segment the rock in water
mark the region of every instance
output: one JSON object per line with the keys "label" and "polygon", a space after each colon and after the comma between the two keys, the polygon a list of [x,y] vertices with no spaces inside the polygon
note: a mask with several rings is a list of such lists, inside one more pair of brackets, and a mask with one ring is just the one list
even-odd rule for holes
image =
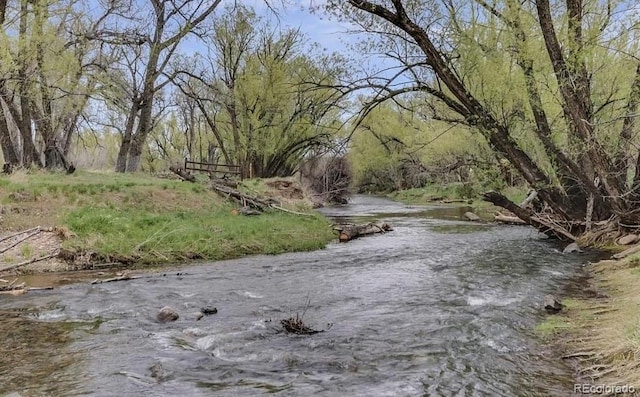
{"label": "rock in water", "polygon": [[640,236],[639,236],[635,234],[630,234],[620,238],[617,242],[620,245],[629,245],[634,243],[640,240]]}
{"label": "rock in water", "polygon": [[210,306],[205,307],[201,308],[201,313],[204,315],[210,315],[217,314],[218,311],[216,307]]}
{"label": "rock in water", "polygon": [[546,295],[544,299],[544,307],[547,312],[551,314],[555,314],[562,310],[565,306],[558,300],[557,300],[555,296],[551,295]]}
{"label": "rock in water", "polygon": [[476,214],[472,212],[465,212],[464,215],[469,221],[473,221],[476,222],[481,220],[481,218]]}
{"label": "rock in water", "polygon": [[162,323],[172,322],[178,320],[179,316],[177,310],[169,306],[166,306],[161,309],[160,310],[157,315],[157,320]]}
{"label": "rock in water", "polygon": [[579,246],[578,244],[574,242],[568,245],[564,248],[563,253],[564,254],[570,253],[577,252],[579,253],[584,252]]}

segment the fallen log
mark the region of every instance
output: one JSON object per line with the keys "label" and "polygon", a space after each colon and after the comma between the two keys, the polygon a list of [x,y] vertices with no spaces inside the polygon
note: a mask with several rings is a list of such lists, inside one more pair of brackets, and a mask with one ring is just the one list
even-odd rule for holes
{"label": "fallen log", "polygon": [[334,226],[334,230],[339,231],[339,242],[347,242],[356,238],[369,235],[381,233],[385,233],[394,229],[388,224],[380,222],[376,223],[372,223],[360,225],[347,224],[339,225]]}
{"label": "fallen log", "polygon": [[176,174],[181,178],[186,181],[194,183],[196,180],[195,176],[189,173],[185,170],[181,168],[173,166],[170,166],[169,170]]}
{"label": "fallen log", "polygon": [[501,223],[507,224],[518,225],[526,225],[527,223],[521,219],[515,216],[513,216],[505,215],[499,212],[497,212],[494,216],[494,221]]}
{"label": "fallen log", "polygon": [[267,202],[256,197],[249,196],[227,186],[219,185],[215,183],[212,183],[211,186],[212,189],[224,197],[231,198],[235,200],[244,206],[249,206],[260,211],[264,211],[264,208],[270,206],[270,203]]}
{"label": "fallen log", "polygon": [[561,225],[550,219],[543,219],[537,214],[531,210],[519,206],[500,193],[492,191],[483,194],[483,200],[490,202],[495,205],[503,208],[511,212],[526,223],[535,227],[543,233],[545,234],[554,236],[562,240],[576,241],[577,237],[572,234]]}

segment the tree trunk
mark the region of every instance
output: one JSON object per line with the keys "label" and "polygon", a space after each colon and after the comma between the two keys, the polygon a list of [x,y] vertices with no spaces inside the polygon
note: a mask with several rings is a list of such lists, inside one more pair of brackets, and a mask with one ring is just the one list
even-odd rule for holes
{"label": "tree trunk", "polygon": [[128,114],[124,131],[122,135],[121,143],[116,161],[115,172],[124,173],[127,169],[127,162],[131,145],[132,136],[139,108],[139,98],[134,97]]}
{"label": "tree trunk", "polygon": [[151,128],[152,106],[154,98],[154,93],[152,89],[142,95],[142,104],[140,107],[140,113],[136,133],[132,136],[128,153],[126,165],[126,172],[137,172],[139,168],[141,160],[143,148]]}
{"label": "tree trunk", "polygon": [[31,109],[28,71],[29,67],[25,52],[27,49],[27,42],[28,0],[21,0],[21,10],[18,41],[19,41],[21,52],[19,55],[20,65],[18,73],[19,87],[20,117],[15,120],[19,128],[22,140],[22,164],[27,168],[35,162],[40,166],[39,155],[34,145],[33,140]]}
{"label": "tree trunk", "polygon": [[13,165],[19,165],[19,159],[15,150],[14,146],[5,116],[1,104],[0,105],[0,145],[3,154],[4,162]]}

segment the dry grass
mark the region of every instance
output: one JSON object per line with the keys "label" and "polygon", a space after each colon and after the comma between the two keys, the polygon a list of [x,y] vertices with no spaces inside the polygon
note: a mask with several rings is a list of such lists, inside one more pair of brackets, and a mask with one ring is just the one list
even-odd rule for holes
{"label": "dry grass", "polygon": [[579,379],[587,379],[593,383],[613,385],[631,385],[640,390],[640,277],[639,258],[632,258],[620,261],[605,261],[592,265],[595,286],[607,293],[605,297],[583,300],[568,309],[563,317],[569,326],[560,332],[561,336],[558,340],[566,353],[565,358],[576,359]]}

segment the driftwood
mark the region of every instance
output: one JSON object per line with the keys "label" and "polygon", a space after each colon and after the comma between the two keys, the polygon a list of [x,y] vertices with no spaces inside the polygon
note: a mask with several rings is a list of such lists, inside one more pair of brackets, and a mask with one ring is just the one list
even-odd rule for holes
{"label": "driftwood", "polygon": [[[37,227],[29,230],[33,230],[33,231],[25,236],[6,247],[0,249],[0,254],[8,251],[12,248],[24,241],[31,238],[32,237],[41,232],[40,227],[40,226]],[[27,233],[26,231],[24,232],[18,233],[18,235],[22,234]]]}
{"label": "driftwood", "polygon": [[470,221],[474,222],[478,222],[481,221],[481,218],[476,214],[472,212],[469,211],[464,213],[464,217]]}
{"label": "driftwood", "polygon": [[325,330],[317,330],[313,329],[308,326],[303,322],[301,317],[296,314],[296,316],[281,320],[280,322],[286,332],[295,334],[300,335],[311,335],[319,333]]}
{"label": "driftwood", "polygon": [[349,224],[335,225],[333,229],[339,232],[339,238],[340,242],[347,242],[356,238],[379,233],[383,233],[394,230],[389,224],[380,222],[376,223],[372,222],[367,224],[359,225]]}
{"label": "driftwood", "polygon": [[244,206],[249,206],[260,211],[264,211],[264,208],[270,206],[270,203],[267,202],[256,197],[249,196],[227,186],[219,185],[215,183],[211,183],[211,188],[219,194],[225,197],[231,198],[235,200]]}
{"label": "driftwood", "polygon": [[290,210],[280,207],[275,204],[270,204],[270,207],[284,212],[296,215],[307,216],[315,216],[315,214],[308,213],[304,213]]}
{"label": "driftwood", "polygon": [[[290,210],[281,207],[272,201],[260,199],[260,198],[242,193],[228,186],[215,183],[211,183],[211,188],[224,197],[231,198],[243,206],[243,208],[250,207],[258,211],[262,212],[267,208],[272,208],[284,212],[297,215],[308,216],[314,216],[314,214],[303,213]],[[253,212],[245,214],[246,210],[239,211],[246,215],[257,215],[257,213]]]}
{"label": "driftwood", "polygon": [[262,211],[254,209],[248,206],[247,206],[240,208],[239,213],[240,213],[245,216],[249,216],[260,215],[262,214]]}
{"label": "driftwood", "polygon": [[132,280],[140,278],[139,276],[131,276],[127,274],[126,274],[112,278],[104,279],[97,279],[91,282],[90,284],[98,284],[114,282]]}
{"label": "driftwood", "polygon": [[2,272],[19,268],[27,265],[45,260],[51,259],[56,257],[60,254],[57,252],[51,254],[31,259],[12,265],[2,268],[0,268],[0,272]]}
{"label": "driftwood", "polygon": [[196,177],[185,170],[181,168],[173,166],[170,166],[169,170],[176,174],[181,178],[186,181],[193,182],[191,183],[196,182]]}
{"label": "driftwood", "polygon": [[40,230],[40,226],[39,226],[29,229],[28,229],[0,238],[0,242],[3,242],[10,239],[20,235],[22,234],[31,233],[35,231],[39,231]]}
{"label": "driftwood", "polygon": [[501,223],[507,224],[520,225],[526,225],[527,223],[521,219],[515,216],[511,216],[503,214],[499,212],[495,212],[497,213],[494,216],[494,221]]}
{"label": "driftwood", "polygon": [[25,288],[25,283],[15,284],[18,281],[15,278],[12,282],[7,285],[3,286],[0,286],[0,292],[10,291],[14,290],[23,289]]}

